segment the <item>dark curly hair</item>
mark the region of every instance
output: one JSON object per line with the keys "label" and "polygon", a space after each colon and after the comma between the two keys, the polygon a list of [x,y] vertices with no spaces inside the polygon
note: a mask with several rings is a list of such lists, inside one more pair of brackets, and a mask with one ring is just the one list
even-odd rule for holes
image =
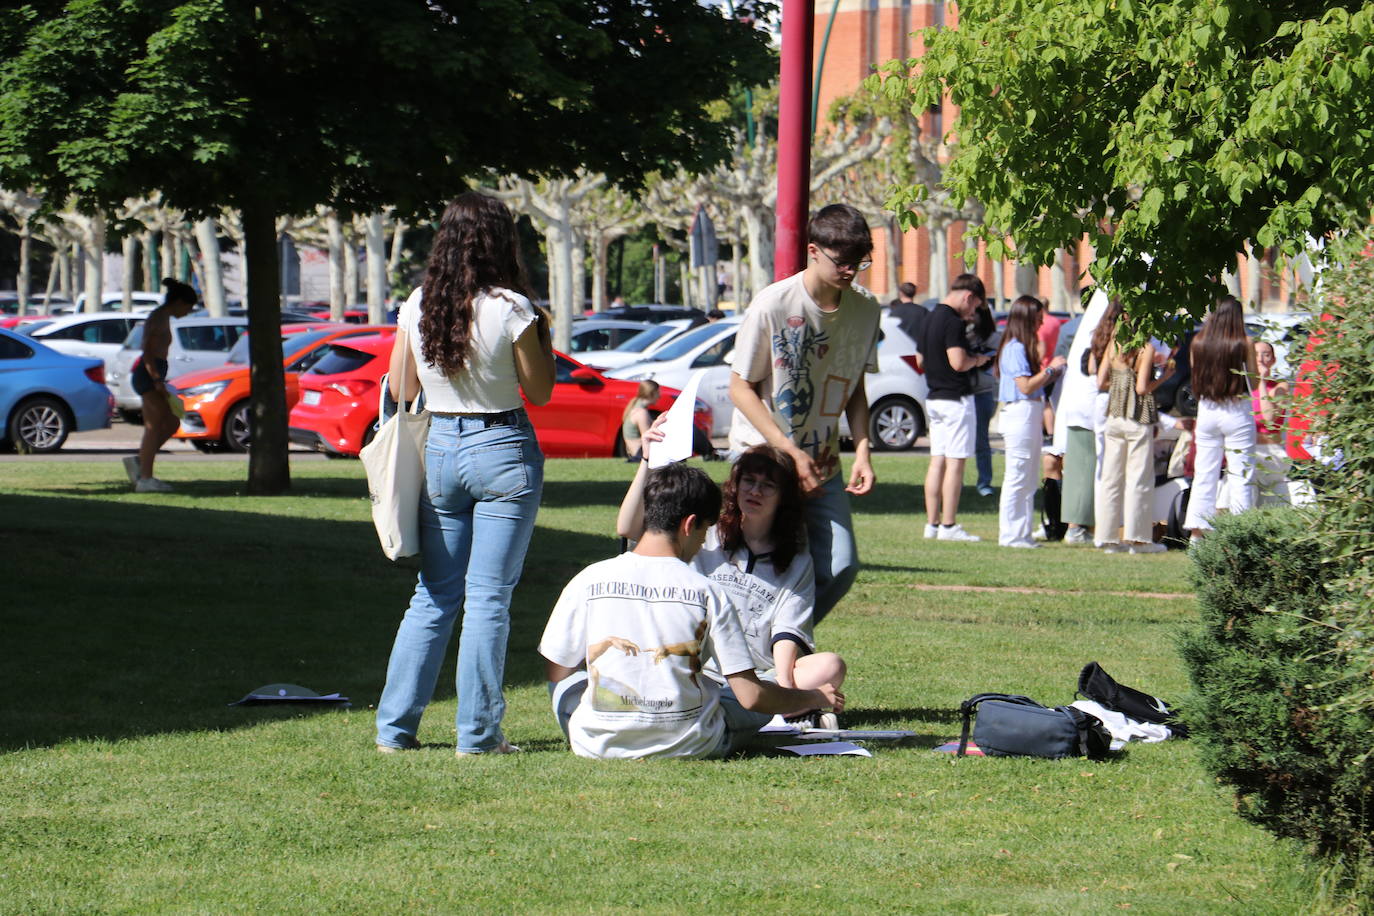
{"label": "dark curly hair", "polygon": [[724,500],[717,528],[722,546],[731,553],[744,544],[741,513],[738,498],[740,480],[747,474],[758,474],[772,482],[778,489],[779,499],[777,511],[769,532],[773,547],[772,563],[779,572],[785,571],[797,553],[805,549],[806,529],[804,514],[804,499],[794,462],[788,454],[772,446],[760,445],[748,449],[734,465],[724,486]]}
{"label": "dark curly hair", "polygon": [[467,192],[454,199],[444,211],[427,265],[423,289],[419,327],[423,360],[446,374],[455,374],[464,368],[472,346],[471,330],[475,296],[499,286],[528,295],[514,219],[506,206],[498,200],[476,192]]}

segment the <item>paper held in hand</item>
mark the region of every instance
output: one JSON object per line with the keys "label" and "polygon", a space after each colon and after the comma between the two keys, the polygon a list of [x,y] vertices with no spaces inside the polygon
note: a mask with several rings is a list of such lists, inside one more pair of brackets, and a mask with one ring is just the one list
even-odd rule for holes
{"label": "paper held in hand", "polygon": [[663,440],[654,444],[649,457],[649,468],[657,468],[690,458],[693,452],[693,422],[698,389],[706,370],[702,368],[693,374],[684,389],[667,412],[665,421],[660,428],[664,434]]}

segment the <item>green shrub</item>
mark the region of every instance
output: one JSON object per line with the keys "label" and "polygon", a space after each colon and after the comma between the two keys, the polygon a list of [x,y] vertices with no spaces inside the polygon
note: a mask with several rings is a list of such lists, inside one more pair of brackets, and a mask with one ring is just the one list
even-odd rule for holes
{"label": "green shrub", "polygon": [[1216,530],[1194,549],[1194,579],[1200,607],[1201,623],[1182,635],[1181,649],[1195,692],[1186,714],[1205,766],[1236,789],[1240,814],[1279,835],[1299,839],[1318,851],[1351,862],[1369,861],[1374,850],[1369,833],[1374,822],[1374,721],[1364,709],[1340,702],[1363,677],[1341,646],[1341,633],[1325,621],[1327,563],[1313,547],[1307,515],[1290,509],[1266,509],[1217,519]]}

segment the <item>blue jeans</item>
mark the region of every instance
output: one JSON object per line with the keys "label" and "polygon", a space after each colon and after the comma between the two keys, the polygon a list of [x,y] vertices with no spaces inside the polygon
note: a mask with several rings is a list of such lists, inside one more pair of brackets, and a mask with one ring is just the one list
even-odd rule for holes
{"label": "blue jeans", "polygon": [[849,499],[843,474],[835,474],[821,488],[806,499],[804,504],[808,536],[809,551],[813,561],[816,585],[816,600],[812,623],[819,623],[849,590],[857,576],[859,565]]}
{"label": "blue jeans", "polygon": [[426,487],[420,505],[421,567],[415,593],[398,629],[377,714],[377,744],[403,748],[414,741],[422,713],[432,697],[460,607],[462,618],[457,670],[457,750],[465,752],[493,751],[503,740],[501,725],[505,704],[502,691],[512,591],[521,574],[542,491],[544,459],[524,412],[516,425],[486,426],[483,418],[433,416],[426,447]]}
{"label": "blue jeans", "polygon": [[981,488],[991,488],[993,481],[992,452],[990,444],[989,428],[997,403],[995,390],[974,395],[975,411],[975,460],[977,472],[976,487]]}

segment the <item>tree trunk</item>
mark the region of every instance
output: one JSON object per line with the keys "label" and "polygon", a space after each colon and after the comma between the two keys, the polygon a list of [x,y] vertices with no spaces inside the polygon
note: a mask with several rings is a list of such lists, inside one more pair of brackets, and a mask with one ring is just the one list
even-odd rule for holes
{"label": "tree trunk", "polygon": [[287,414],[281,341],[280,285],[275,214],[265,201],[250,201],[243,205],[244,259],[248,267],[247,299],[249,316],[251,405],[251,442],[247,491],[253,495],[276,495],[290,490],[290,470],[288,458]]}
{"label": "tree trunk", "polygon": [[32,266],[31,259],[32,236],[29,224],[26,219],[20,226],[20,243],[19,266],[17,285],[18,301],[18,312],[21,316],[26,313],[29,302]]}
{"label": "tree trunk", "polygon": [[582,316],[584,312],[586,300],[586,241],[580,231],[574,227],[569,234],[571,251],[571,286],[572,314],[574,318]]}
{"label": "tree trunk", "polygon": [[97,213],[91,217],[88,232],[84,234],[81,244],[84,273],[85,311],[89,313],[97,313],[101,311],[103,295],[103,265],[106,234],[104,214]]}
{"label": "tree trunk", "polygon": [[742,274],[742,244],[736,240],[732,245],[732,258],[731,262],[732,272],[732,297],[735,303],[736,313],[742,312],[745,304],[744,295],[741,287],[743,279]]}
{"label": "tree trunk", "polygon": [[337,214],[331,211],[326,220],[327,232],[330,309],[330,318],[334,321],[342,321],[344,317],[345,281],[343,261],[344,240],[341,222]]}
{"label": "tree trunk", "polygon": [[743,211],[747,234],[750,264],[750,292],[751,298],[773,282],[773,253],[774,249],[773,230],[773,218],[765,211],[761,211],[746,206]]}
{"label": "tree trunk", "polygon": [[343,235],[342,261],[344,269],[344,305],[345,309],[352,307],[361,301],[359,273],[359,265],[355,240],[350,231],[350,227],[345,225]]}
{"label": "tree trunk", "polygon": [[197,222],[195,226],[196,236],[202,257],[204,278],[203,291],[205,304],[211,315],[218,317],[226,314],[226,309],[221,254],[216,221],[212,218],[206,218]]}
{"label": "tree trunk", "polygon": [[1067,293],[1065,285],[1065,273],[1063,265],[1065,254],[1064,249],[1056,249],[1055,258],[1051,268],[1051,288],[1049,309],[1057,311],[1064,311],[1067,307]]}
{"label": "tree trunk", "polygon": [[1261,285],[1260,281],[1261,267],[1261,261],[1252,245],[1247,247],[1247,267],[1244,286],[1245,290],[1244,305],[1251,310],[1260,311],[1260,295]]}
{"label": "tree trunk", "polygon": [[1037,266],[1030,264],[1018,263],[1015,270],[1015,296],[1026,295],[1038,296],[1038,284],[1039,278]]}
{"label": "tree trunk", "polygon": [[41,314],[46,315],[51,314],[51,300],[57,288],[62,270],[60,263],[60,248],[55,250],[50,265],[49,276],[46,286]]}
{"label": "tree trunk", "polygon": [[684,256],[679,262],[679,279],[682,303],[684,305],[690,306],[695,304],[692,290],[690,258]]}
{"label": "tree trunk", "polygon": [[661,245],[655,245],[653,249],[654,281],[654,301],[658,303],[664,303],[668,300],[666,294],[667,288],[666,255]]}
{"label": "tree trunk", "polygon": [[160,287],[163,278],[176,278],[176,265],[173,235],[165,227],[161,233],[159,250],[160,258],[160,276],[156,279]]}
{"label": "tree trunk", "polygon": [[403,245],[406,228],[404,221],[397,219],[394,227],[387,266],[389,278],[395,277],[400,265],[403,252]]}
{"label": "tree trunk", "polygon": [[605,311],[606,306],[607,282],[607,267],[611,241],[607,233],[598,233],[594,243],[592,279],[592,309],[598,313]]}
{"label": "tree trunk", "polygon": [[550,297],[554,315],[554,344],[556,349],[567,353],[571,346],[571,323],[574,317],[572,302],[572,274],[573,246],[568,234],[552,223],[546,233],[549,249],[549,275]]}
{"label": "tree trunk", "polygon": [[929,274],[930,296],[943,301],[949,287],[950,279],[948,269],[948,245],[947,228],[945,224],[932,221],[927,227],[927,234],[929,253]]}
{"label": "tree trunk", "polygon": [[382,213],[373,213],[367,217],[365,242],[367,265],[367,303],[369,324],[381,324],[385,320],[386,304],[389,292],[384,222]]}
{"label": "tree trunk", "polygon": [[121,284],[122,300],[121,307],[124,312],[132,312],[133,302],[132,294],[136,280],[136,267],[138,256],[138,243],[136,237],[131,234],[125,236],[122,241],[123,266]]}
{"label": "tree trunk", "polygon": [[900,285],[902,281],[900,274],[901,266],[900,254],[902,238],[900,229],[895,219],[891,218],[885,220],[887,237],[886,258],[888,285],[888,290],[885,297],[888,301],[898,298]]}
{"label": "tree trunk", "polygon": [[144,291],[155,292],[160,288],[160,283],[158,259],[158,249],[154,232],[150,230],[143,233],[142,242],[144,257],[144,280],[143,287]]}

